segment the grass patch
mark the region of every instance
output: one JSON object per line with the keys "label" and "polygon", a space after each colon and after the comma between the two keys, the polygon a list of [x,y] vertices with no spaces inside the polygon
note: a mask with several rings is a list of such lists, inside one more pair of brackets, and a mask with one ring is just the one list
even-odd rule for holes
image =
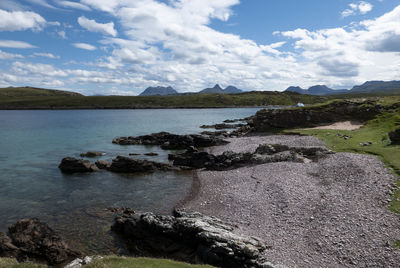
{"label": "grass patch", "polygon": [[7,258],[0,258],[0,268],[46,268],[47,266],[39,264],[27,263],[18,263],[15,259]]}
{"label": "grass patch", "polygon": [[118,256],[108,256],[100,260],[95,260],[94,262],[84,266],[86,268],[212,268],[212,266],[206,265],[195,265],[169,260],[162,259],[142,258],[116,257]]}
{"label": "grass patch", "polygon": [[400,250],[400,241],[396,241],[395,243],[395,247],[399,248]]}
{"label": "grass patch", "polygon": [[[400,126],[400,108],[394,110],[385,112],[374,119],[369,121],[360,129],[351,131],[337,130],[306,130],[302,129],[288,130],[283,132],[293,132],[317,137],[324,141],[329,149],[338,152],[348,152],[374,155],[379,157],[394,173],[400,176],[400,146],[396,145],[390,145],[390,140],[387,133],[399,126]],[[400,188],[392,195],[392,201],[389,208],[392,211],[400,214]],[[382,98],[381,102],[382,102],[386,105],[393,105],[393,100]],[[368,142],[372,142],[372,145],[368,146],[361,146],[360,143],[365,143]],[[344,139],[342,135],[346,135],[350,137],[348,140]],[[400,186],[400,180],[397,184]]]}

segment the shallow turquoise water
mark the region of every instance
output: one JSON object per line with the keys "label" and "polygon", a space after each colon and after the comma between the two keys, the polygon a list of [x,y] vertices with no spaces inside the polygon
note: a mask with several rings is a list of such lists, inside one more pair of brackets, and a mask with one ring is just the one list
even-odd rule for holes
{"label": "shallow turquoise water", "polygon": [[153,146],[121,146],[112,144],[112,139],[119,136],[134,136],[163,131],[179,134],[201,133],[200,125],[219,123],[226,119],[244,118],[252,115],[259,109],[253,108],[244,109],[179,109],[157,110],[76,110],[54,111],[0,111],[0,231],[5,231],[9,225],[24,217],[37,217],[47,222],[67,238],[71,244],[91,253],[115,253],[115,239],[108,233],[113,215],[104,212],[105,207],[130,207],[136,210],[168,213],[173,205],[180,201],[190,190],[192,179],[190,173],[178,173],[174,172],[134,175],[122,175],[105,172],[77,175],[63,175],[57,167],[63,157],[69,156],[78,157],[80,153],[92,150],[107,153],[100,159],[110,160],[119,154],[127,156],[132,153],[158,152],[159,156],[154,157],[136,156],[157,161],[167,161],[168,152]]}

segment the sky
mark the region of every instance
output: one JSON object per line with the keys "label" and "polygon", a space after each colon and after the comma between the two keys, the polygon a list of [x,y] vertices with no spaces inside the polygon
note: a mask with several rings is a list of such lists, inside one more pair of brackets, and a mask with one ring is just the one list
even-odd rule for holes
{"label": "sky", "polygon": [[180,92],[193,92],[219,84],[224,87],[232,85],[244,90],[282,91],[291,86],[309,87],[313,85],[324,84],[335,89],[348,88],[372,80],[400,80],[400,0],[368,0],[364,1],[342,0],[135,0],[82,0],[68,1],[46,0],[0,0],[0,87],[17,86],[29,86],[76,91],[88,95],[137,95],[149,86],[171,86]]}

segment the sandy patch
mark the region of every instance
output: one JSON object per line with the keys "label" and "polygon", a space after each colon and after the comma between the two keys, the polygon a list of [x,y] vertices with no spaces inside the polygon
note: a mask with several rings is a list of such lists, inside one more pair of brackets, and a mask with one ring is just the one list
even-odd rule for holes
{"label": "sandy patch", "polygon": [[346,121],[342,122],[337,122],[333,124],[315,127],[313,128],[306,128],[309,129],[318,129],[337,130],[356,130],[362,127],[363,125],[362,123],[354,121]]}

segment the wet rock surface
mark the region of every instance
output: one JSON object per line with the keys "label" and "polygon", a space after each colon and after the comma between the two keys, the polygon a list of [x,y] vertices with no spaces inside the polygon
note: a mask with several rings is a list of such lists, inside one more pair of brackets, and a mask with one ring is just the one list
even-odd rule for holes
{"label": "wet rock surface", "polygon": [[63,159],[62,158],[61,164],[60,162],[59,169],[64,173],[79,173],[92,172],[97,170],[97,167],[87,160],[73,158],[71,157],[67,157]]}
{"label": "wet rock surface", "polygon": [[92,158],[93,157],[97,157],[104,156],[105,154],[105,153],[93,151],[89,151],[85,153],[81,153],[80,156],[83,157],[88,157]]}
{"label": "wet rock surface", "polygon": [[127,215],[116,218],[112,230],[117,233],[126,240],[130,247],[138,254],[146,256],[150,256],[171,258],[194,263],[204,263],[222,267],[274,267],[271,265],[267,265],[261,254],[267,247],[259,238],[240,235],[233,233],[235,226],[226,223],[217,218],[205,216],[199,213],[188,213],[175,211],[174,216],[162,216],[151,213],[142,213],[131,215]]}
{"label": "wet rock surface", "polygon": [[54,266],[68,262],[81,255],[80,253],[69,248],[62,238],[56,233],[46,224],[34,218],[35,219],[22,219],[8,228],[8,237],[5,233],[0,233],[0,257],[14,257],[21,261],[32,261],[44,263]]}
{"label": "wet rock surface", "polygon": [[171,150],[176,150],[185,149],[191,146],[194,146],[199,148],[219,145],[226,144],[224,140],[213,136],[199,135],[195,134],[187,135],[179,135],[173,134],[166,132],[161,132],[149,135],[134,137],[126,137],[114,138],[113,143],[121,145],[156,145],[161,146],[162,149]]}

